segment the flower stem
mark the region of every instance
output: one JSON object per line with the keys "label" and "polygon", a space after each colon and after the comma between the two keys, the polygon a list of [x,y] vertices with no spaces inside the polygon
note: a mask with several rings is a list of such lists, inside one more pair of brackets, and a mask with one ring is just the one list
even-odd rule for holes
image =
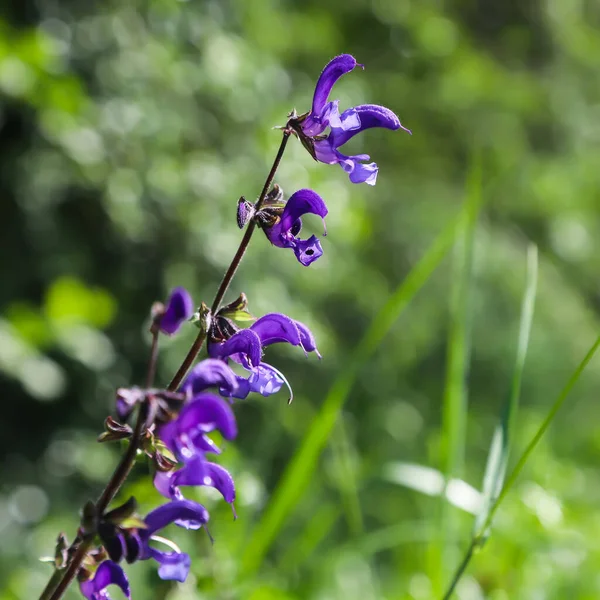
{"label": "flower stem", "polygon": [[[148,404],[144,402],[140,407],[134,431],[127,450],[112,475],[96,504],[97,514],[102,514],[123,485],[135,462],[137,453],[145,428],[148,411]],[[68,587],[76,576],[82,563],[93,544],[93,538],[82,540],[65,571],[56,571],[42,593],[39,600],[60,600]],[[236,253],[223,278],[213,301],[211,310],[212,314],[216,313],[231,283],[247,249],[257,224],[253,219],[249,224]],[[199,353],[206,338],[208,332],[201,330],[180,367],[167,388],[170,392],[176,390]],[[256,211],[262,207],[284,153],[291,131],[285,128],[282,140],[272,166],[256,204]],[[151,387],[155,375],[158,352],[158,331],[152,331],[153,337],[146,382],[147,387]]]}
{"label": "flower stem", "polygon": [[156,367],[158,355],[158,342],[159,332],[158,328],[152,327],[151,330],[152,335],[151,352],[148,367],[146,381],[146,388],[150,388],[154,381],[156,371]]}
{"label": "flower stem", "polygon": [[[256,226],[256,220],[251,220],[248,225],[238,248],[221,282],[211,306],[211,314],[216,314],[248,247]],[[177,372],[171,381],[167,389],[172,392],[177,389],[199,353],[206,337],[206,332],[201,330]],[[291,132],[285,128],[280,146],[255,207],[256,211],[260,210],[264,202],[282,158]]]}
{"label": "flower stem", "polygon": [[[100,515],[104,512],[125,481],[134,464],[137,453],[145,428],[148,410],[148,406],[146,402],[140,406],[134,431],[127,450],[112,475],[107,485],[96,503],[96,513]],[[82,540],[76,551],[50,596],[45,589],[39,600],[59,600],[77,574],[81,565],[93,543],[93,537]]]}

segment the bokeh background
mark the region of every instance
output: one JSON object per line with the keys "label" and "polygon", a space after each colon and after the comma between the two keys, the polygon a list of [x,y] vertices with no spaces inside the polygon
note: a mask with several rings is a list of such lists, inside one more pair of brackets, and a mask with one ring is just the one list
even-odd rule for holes
{"label": "bokeh background", "polygon": [[[308,110],[317,75],[331,57],[347,51],[367,66],[344,77],[334,90],[343,107],[374,102],[394,109],[414,135],[374,129],[352,141],[352,150],[369,152],[381,167],[377,187],[351,185],[341,168],[316,164],[293,139],[276,179],[288,194],[301,187],[314,187],[330,205],[324,257],[307,270],[257,234],[228,298],[244,290],[256,315],[279,310],[311,326],[324,359],[305,358],[297,348],[270,348],[268,358],[288,375],[297,396],[288,408],[285,393],[237,405],[241,436],[221,456],[238,483],[238,520],[207,490],[190,494],[210,507],[214,547],[202,533],[169,532],[193,557],[192,574],[183,586],[161,583],[151,563],[127,568],[136,599],[438,599],[469,540],[492,433],[510,389],[530,243],[539,245],[539,287],[513,447],[513,464],[600,329],[600,3],[596,0],[376,0],[128,1],[24,0],[2,4],[0,26],[0,397],[0,599],[36,599],[51,571],[37,559],[51,553],[58,531],[74,534],[79,506],[97,495],[118,459],[119,447],[94,443],[119,386],[142,382],[149,349],[147,309],[176,285],[186,285],[196,300],[209,302],[241,236],[234,219],[237,197],[258,195],[281,135],[271,127],[284,123],[289,109]],[[456,593],[461,600],[600,598],[599,364],[592,362],[501,508],[489,543],[475,558]],[[461,209],[475,162],[482,165],[481,210],[474,235],[471,273],[461,267],[461,244],[442,261],[377,343],[364,351],[354,379],[348,376],[350,360],[382,307]],[[163,343],[158,376],[167,383],[195,334],[192,327]],[[141,463],[123,496],[135,493],[146,511],[159,502]],[[443,424],[453,382],[467,382],[455,424]],[[455,456],[453,493],[440,494],[450,452]],[[307,219],[306,228],[318,231],[321,223]],[[326,431],[323,452],[315,441]]]}

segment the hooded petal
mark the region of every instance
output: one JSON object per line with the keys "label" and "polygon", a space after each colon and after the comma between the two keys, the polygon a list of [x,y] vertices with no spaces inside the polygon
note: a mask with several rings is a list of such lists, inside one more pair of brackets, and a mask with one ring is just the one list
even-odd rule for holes
{"label": "hooded petal", "polygon": [[165,312],[160,318],[159,329],[164,333],[170,335],[175,334],[183,322],[190,319],[194,311],[193,301],[189,293],[183,287],[178,287],[173,290],[169,298]]}
{"label": "hooded petal", "polygon": [[235,487],[233,479],[227,470],[219,465],[207,461],[200,457],[196,457],[184,465],[181,469],[169,473],[157,472],[154,480],[155,486],[160,493],[175,500],[184,499],[178,486],[206,486],[213,487],[221,493],[226,502],[231,504],[235,499]]}
{"label": "hooded petal", "polygon": [[148,542],[153,534],[178,520],[191,520],[206,524],[209,518],[208,511],[201,505],[192,501],[183,499],[181,500],[175,500],[162,505],[149,513],[144,520],[148,528],[139,530],[139,534],[145,546],[145,551],[149,549]]}
{"label": "hooded petal", "polygon": [[[350,130],[342,128],[332,127],[331,134],[331,139],[333,148],[338,148],[346,143],[346,142],[357,134],[367,129],[376,127],[394,130],[401,128],[410,133],[410,131],[402,126],[399,119],[395,113],[384,107],[376,105],[361,105],[349,110],[354,111],[358,116],[360,120],[360,127],[355,129]],[[344,114],[340,117],[343,121]]]}
{"label": "hooded petal", "polygon": [[348,54],[342,54],[332,59],[324,68],[317,82],[313,98],[312,109],[311,113],[319,116],[325,107],[331,91],[334,85],[341,76],[351,71],[356,67],[357,63],[355,58]]}
{"label": "hooded petal", "polygon": [[231,358],[243,364],[244,362],[238,355],[244,355],[252,366],[259,365],[262,354],[260,339],[251,329],[243,329],[235,334],[225,342],[219,343],[213,343],[209,345],[209,353],[212,358]]}
{"label": "hooded petal", "polygon": [[300,336],[301,345],[306,353],[311,352],[315,352],[320,359],[321,356],[317,349],[315,339],[312,333],[308,327],[299,321],[294,321],[298,329]]}
{"label": "hooded petal", "polygon": [[315,192],[309,189],[302,189],[295,192],[289,199],[286,204],[281,217],[281,230],[284,232],[291,230],[294,225],[300,217],[306,214],[314,214],[323,218],[329,213],[326,205],[322,198]]}
{"label": "hooded petal", "polygon": [[234,414],[229,404],[221,398],[211,394],[199,394],[183,407],[176,420],[170,422],[160,428],[158,432],[159,438],[182,460],[188,460],[194,456],[197,451],[206,452],[214,451],[215,445],[205,434],[218,429],[225,439],[234,439],[237,434],[237,426]]}
{"label": "hooded petal", "polygon": [[117,585],[122,591],[126,598],[131,598],[129,584],[126,574],[120,566],[109,560],[105,560],[100,565],[91,580],[85,581],[80,583],[80,590],[87,600],[107,600],[109,597],[105,589],[112,584]]}
{"label": "hooded petal", "polygon": [[260,342],[263,347],[275,343],[282,342],[286,342],[295,346],[300,344],[300,334],[294,320],[284,314],[278,313],[268,313],[253,323],[250,328],[253,331],[259,336]]}
{"label": "hooded petal", "polygon": [[181,390],[185,392],[190,391],[194,396],[209,387],[218,387],[231,393],[236,389],[237,385],[236,375],[226,363],[221,360],[213,359],[208,358],[199,363],[192,369],[182,385]]}

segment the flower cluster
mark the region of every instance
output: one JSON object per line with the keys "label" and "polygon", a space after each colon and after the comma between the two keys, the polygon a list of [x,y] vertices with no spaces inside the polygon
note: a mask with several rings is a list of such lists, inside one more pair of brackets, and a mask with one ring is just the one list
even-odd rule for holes
{"label": "flower cluster", "polygon": [[[81,592],[90,600],[107,600],[107,585],[118,585],[129,599],[129,586],[126,575],[118,563],[152,559],[159,563],[158,576],[165,580],[185,581],[191,565],[190,557],[169,540],[155,534],[170,524],[189,529],[206,528],[210,516],[204,506],[185,498],[180,488],[187,486],[207,486],[215,488],[233,508],[236,493],[233,479],[225,468],[209,460],[209,456],[221,454],[221,450],[209,434],[218,430],[224,440],[233,440],[237,434],[237,425],[232,405],[235,400],[244,399],[253,391],[267,397],[276,393],[286,384],[292,397],[291,387],[281,372],[262,360],[265,348],[276,343],[287,343],[299,347],[306,353],[318,353],[313,335],[305,325],[279,313],[267,314],[245,329],[239,329],[228,315],[245,311],[245,297],[219,311],[210,332],[208,346],[209,358],[198,363],[190,372],[176,393],[135,388],[117,391],[117,412],[120,418],[127,418],[137,405],[147,401],[151,407],[149,440],[145,448],[155,460],[154,484],[157,490],[170,501],[152,511],[142,520],[131,520],[131,511],[121,507],[103,516],[98,523],[98,533],[109,558],[102,561],[92,577],[88,571],[80,583]],[[154,319],[159,330],[172,336],[189,316],[188,307],[192,305],[188,292],[179,287],[172,293],[168,303]],[[131,429],[126,426],[117,427],[112,420],[110,433],[124,432],[121,437],[128,435]],[[169,550],[158,550],[150,542],[166,543]],[[164,315],[168,315],[168,328],[163,327]],[[231,367],[236,365],[244,375],[237,374]]]}
{"label": "flower cluster", "polygon": [[[312,352],[319,356],[314,337],[305,325],[281,313],[269,313],[256,320],[248,311],[245,294],[212,314],[204,304],[194,317],[194,303],[185,288],[175,288],[165,306],[159,302],[152,307],[153,353],[147,381],[152,382],[159,334],[174,335],[185,321],[194,320],[201,330],[199,348],[206,337],[208,358],[196,364],[182,382],[185,368],[168,389],[125,388],[117,391],[116,412],[122,423],[109,416],[99,442],[137,437],[132,450],[142,449],[154,464],[153,485],[168,501],[152,511],[143,519],[137,516],[134,498],[107,513],[92,503],[84,516],[78,540],[99,540],[99,545],[88,552],[78,574],[81,592],[89,600],[109,600],[107,587],[114,584],[130,599],[129,583],[120,563],[151,559],[158,563],[158,576],[165,580],[185,581],[190,569],[191,559],[172,542],[156,534],[171,524],[193,530],[207,527],[209,515],[204,506],[185,497],[181,489],[190,486],[207,486],[216,489],[233,510],[236,492],[233,478],[225,468],[210,459],[222,451],[211,435],[217,431],[225,442],[236,438],[237,426],[233,405],[253,393],[268,397],[287,387],[290,403],[293,397],[291,386],[281,371],[263,360],[265,349],[275,343],[285,343],[298,347],[307,355]],[[375,185],[379,167],[365,155],[346,156],[338,149],[358,133],[370,128],[405,129],[392,111],[378,105],[363,105],[350,108],[340,114],[337,100],[329,101],[329,95],[336,81],[358,65],[351,55],[341,55],[330,61],[317,81],[311,111],[299,116],[293,111],[284,129],[284,143],[291,134],[296,135],[315,160],[329,164],[338,164],[348,173],[351,182]],[[276,184],[254,205],[241,197],[238,205],[237,224],[242,228],[251,220],[261,228],[274,246],[291,249],[302,266],[309,266],[323,254],[320,240],[314,234],[306,239],[300,237],[303,216],[312,214],[324,219],[329,211],[322,198],[311,189],[297,190],[286,202],[281,188]],[[135,430],[125,422],[137,408],[138,422]],[[61,541],[56,561],[64,566],[64,545]],[[236,323],[251,320],[251,326],[242,329]],[[216,302],[223,297],[218,292]]]}
{"label": "flower cluster", "polygon": [[[328,164],[338,164],[347,172],[352,183],[364,183],[375,185],[379,168],[375,162],[364,163],[370,159],[368,154],[350,155],[343,154],[339,149],[355,136],[365,130],[378,127],[393,130],[402,129],[410,133],[401,123],[396,114],[383,106],[369,104],[356,106],[339,113],[339,100],[329,101],[329,96],[334,85],[341,76],[353,70],[358,64],[353,56],[345,54],[333,59],[327,64],[317,82],[310,111],[299,116],[293,111],[286,126],[287,130],[297,136],[315,160]],[[308,266],[323,254],[320,240],[314,235],[307,239],[300,239],[298,235],[302,227],[302,215],[313,214],[324,219],[328,211],[324,201],[317,193],[309,189],[303,189],[293,193],[286,204],[282,202],[281,194],[277,194],[275,200],[268,197],[256,216],[270,242],[275,246],[292,249],[298,261],[304,266]],[[244,201],[238,205],[238,224],[243,225],[253,215],[252,206]]]}

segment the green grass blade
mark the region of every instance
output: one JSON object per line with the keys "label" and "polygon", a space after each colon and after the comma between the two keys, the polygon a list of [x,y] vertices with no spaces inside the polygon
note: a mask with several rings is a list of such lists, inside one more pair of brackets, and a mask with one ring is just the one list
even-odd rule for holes
{"label": "green grass blade", "polygon": [[527,446],[507,480],[498,497],[491,507],[484,522],[471,540],[469,547],[442,600],[449,600],[458,582],[465,571],[475,551],[480,545],[493,520],[496,512],[509,491],[513,488],[527,461],[541,439],[551,424],[583,372],[596,353],[600,345],[600,335],[595,341],[558,396],[540,427]]}
{"label": "green grass blade", "polygon": [[528,247],[527,260],[526,289],[523,296],[518,338],[518,344],[510,394],[503,408],[501,419],[494,432],[483,481],[483,506],[475,522],[474,530],[476,534],[487,519],[489,512],[499,495],[505,480],[508,464],[508,459],[520,396],[522,379],[529,341],[534,312],[534,308],[537,285],[538,261],[538,252],[535,244]]}
{"label": "green grass blade", "polygon": [[260,566],[273,541],[287,518],[299,501],[316,467],[318,459],[331,433],[343,405],[349,394],[361,368],[377,348],[396,320],[412,299],[420,290],[444,258],[454,242],[457,228],[464,222],[466,215],[464,210],[456,220],[447,226],[378,313],[350,358],[346,368],[335,381],[303,438],[298,449],[286,469],[261,519],[247,545],[241,559],[241,573],[247,576],[255,572]]}
{"label": "green grass blade", "polygon": [[[468,387],[467,382],[470,358],[470,339],[471,321],[470,301],[472,282],[473,249],[477,219],[482,197],[482,174],[480,161],[476,158],[469,173],[467,184],[466,211],[467,215],[455,245],[453,277],[450,307],[450,323],[447,346],[447,363],[442,410],[442,427],[440,443],[442,471],[447,485],[451,478],[461,478],[463,469],[465,450]],[[441,593],[449,560],[447,554],[455,540],[455,512],[447,501],[445,491],[441,496],[436,518],[439,535],[432,545],[430,559],[430,571],[435,593]]]}
{"label": "green grass blade", "polygon": [[340,495],[350,531],[353,536],[357,536],[365,532],[355,471],[355,463],[353,450],[347,434],[342,416],[338,421],[331,435],[330,445],[334,466],[332,470],[332,482],[337,488]]}

